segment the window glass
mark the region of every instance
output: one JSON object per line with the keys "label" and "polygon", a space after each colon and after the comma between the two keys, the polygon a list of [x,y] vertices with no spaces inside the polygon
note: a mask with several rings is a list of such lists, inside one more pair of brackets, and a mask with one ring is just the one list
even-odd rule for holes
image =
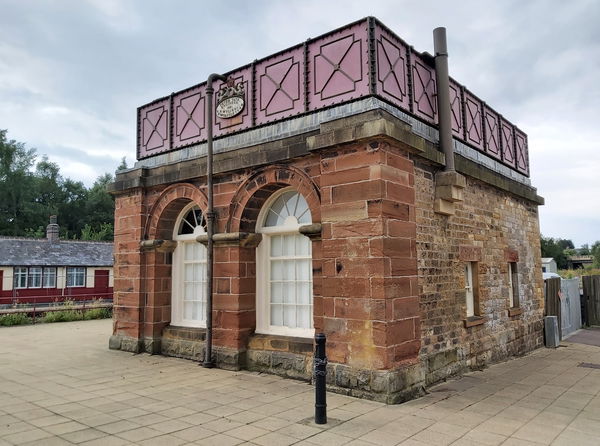
{"label": "window glass", "polygon": [[15,267],[14,270],[14,288],[26,288],[27,286],[27,268],[25,267]]}
{"label": "window glass", "polygon": [[66,287],[85,287],[85,267],[67,267],[67,276]]}
{"label": "window glass", "polygon": [[40,288],[42,283],[42,267],[30,267],[28,273],[28,287],[31,288]]}
{"label": "window glass", "polygon": [[206,232],[206,222],[200,208],[195,205],[183,210],[177,223],[174,238],[178,242],[173,257],[173,269],[172,273],[173,279],[172,324],[193,327],[203,327],[206,319],[206,264],[207,260],[206,247],[194,239],[197,234]]}
{"label": "window glass", "polygon": [[466,307],[467,311],[466,313],[467,317],[471,317],[475,315],[474,308],[475,307],[474,303],[473,280],[473,268],[471,262],[467,262],[465,265],[465,280],[466,302]]}
{"label": "window glass", "polygon": [[43,287],[46,288],[55,288],[56,286],[56,268],[54,267],[48,267],[43,269]]}
{"label": "window glass", "polygon": [[265,227],[283,225],[288,217],[295,217],[297,223],[303,224],[307,224],[311,222],[311,215],[306,201],[302,195],[295,191],[291,190],[283,193],[274,201],[268,211],[264,225]]}
{"label": "window glass", "polygon": [[180,235],[189,234],[193,234],[196,228],[199,226],[205,229],[206,227],[206,222],[202,213],[198,205],[191,208],[181,220],[179,227],[178,234]]}
{"label": "window glass", "polygon": [[516,262],[509,262],[508,275],[508,280],[509,304],[510,308],[514,308],[519,307],[519,291],[517,270],[517,266]]}
{"label": "window glass", "polygon": [[258,249],[257,262],[257,280],[265,280],[266,282],[257,284],[257,297],[262,301],[257,308],[257,329],[262,332],[298,336],[312,336],[313,324],[312,267],[312,247],[310,239],[298,232],[300,225],[311,223],[311,215],[306,201],[302,195],[293,190],[285,190],[273,200],[263,212],[263,239]]}

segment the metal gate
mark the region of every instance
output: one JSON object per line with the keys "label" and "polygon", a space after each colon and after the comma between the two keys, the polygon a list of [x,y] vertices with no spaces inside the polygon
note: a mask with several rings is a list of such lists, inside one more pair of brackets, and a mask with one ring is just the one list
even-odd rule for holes
{"label": "metal gate", "polygon": [[582,327],[580,300],[579,281],[578,277],[573,279],[561,279],[560,293],[559,297],[561,306],[561,334],[563,338]]}

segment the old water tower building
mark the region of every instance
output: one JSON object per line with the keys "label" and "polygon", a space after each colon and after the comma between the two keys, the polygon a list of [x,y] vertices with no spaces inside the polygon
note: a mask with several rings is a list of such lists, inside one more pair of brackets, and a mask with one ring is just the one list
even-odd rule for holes
{"label": "old water tower building", "polygon": [[[435,56],[417,52],[376,19],[366,18],[192,87],[138,108],[138,161],[133,169],[118,173],[112,190],[116,197],[115,233],[114,328],[110,348],[178,356],[203,361],[207,336],[211,341],[214,361],[219,368],[260,370],[302,379],[311,377],[314,332],[327,334],[329,382],[333,390],[394,403],[418,394],[423,387],[461,371],[535,349],[542,344],[543,296],[537,207],[544,202],[530,183],[527,138],[522,131],[460,83],[447,76],[445,34],[437,29]],[[208,126],[214,134],[213,184],[214,208],[213,262],[209,262],[207,217],[211,217],[207,170]],[[211,85],[215,92],[215,104],[206,115]],[[206,282],[212,272],[212,296],[208,296]],[[213,309],[207,325],[207,304]]]}

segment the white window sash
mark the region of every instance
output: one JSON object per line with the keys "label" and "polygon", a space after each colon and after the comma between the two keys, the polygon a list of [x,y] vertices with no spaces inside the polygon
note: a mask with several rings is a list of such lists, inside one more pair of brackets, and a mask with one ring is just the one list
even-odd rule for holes
{"label": "white window sash", "polygon": [[17,289],[23,289],[27,288],[28,280],[27,268],[25,267],[15,267],[14,270],[14,288]]}
{"label": "white window sash", "polygon": [[[257,280],[256,284],[258,305],[257,306],[257,324],[256,333],[309,338],[314,336],[314,314],[312,264],[312,246],[309,244],[309,254],[301,256],[283,256],[271,257],[271,236],[282,235],[300,235],[296,228],[279,226],[281,227],[274,227],[262,228],[260,232],[265,235],[257,248]],[[271,264],[273,260],[307,260],[311,261],[308,273],[308,280],[301,281],[309,283],[309,304],[301,304],[297,306],[303,306],[308,305],[310,308],[309,315],[311,327],[306,328],[271,325],[271,281],[270,277],[271,269]]]}
{"label": "white window sash", "polygon": [[52,268],[45,268],[43,269],[43,273],[42,284],[43,288],[56,288],[56,277],[57,273],[55,267],[50,267]]}
{"label": "white window sash", "polygon": [[85,287],[85,267],[67,267],[67,273],[66,287],[70,288]]}
{"label": "white window sash", "polygon": [[468,261],[465,265],[465,279],[466,301],[466,311],[467,317],[472,317],[475,315],[474,306],[473,275],[472,268],[472,263]]}
{"label": "white window sash", "polygon": [[[206,250],[206,247],[196,241],[196,236],[205,232],[203,226],[197,226],[193,234],[183,234],[181,235],[174,233],[173,238],[177,242],[177,246],[173,254],[172,273],[172,299],[171,324],[179,326],[205,328],[206,326],[206,296],[203,296],[201,307],[200,319],[189,319],[185,318],[185,264],[204,265],[205,277],[200,281],[203,295],[206,281],[206,271],[207,257],[205,251],[204,258],[199,260],[185,260],[185,245],[191,243],[198,244],[201,250]],[[173,231],[178,231],[182,220],[189,211],[189,207],[182,211]]]}

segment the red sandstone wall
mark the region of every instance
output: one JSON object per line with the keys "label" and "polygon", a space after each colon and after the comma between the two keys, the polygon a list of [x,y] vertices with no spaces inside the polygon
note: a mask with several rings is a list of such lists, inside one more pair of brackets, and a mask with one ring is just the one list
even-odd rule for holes
{"label": "red sandstone wall", "polygon": [[[416,360],[420,344],[417,287],[417,262],[415,241],[414,169],[408,153],[378,141],[358,143],[293,160],[289,163],[217,176],[214,193],[217,216],[217,232],[253,231],[262,204],[277,189],[290,185],[302,193],[309,204],[314,221],[323,224],[322,239],[313,241],[314,326],[329,336],[329,356],[331,361],[369,369],[387,369]],[[143,239],[170,239],[177,214],[191,200],[206,209],[203,187],[198,180],[191,183],[157,187],[117,196],[115,220],[115,333],[132,338],[158,337],[170,319],[170,259],[168,253],[139,251],[139,241]],[[218,346],[244,350],[255,325],[255,247],[217,246],[215,252],[214,343]]]}

